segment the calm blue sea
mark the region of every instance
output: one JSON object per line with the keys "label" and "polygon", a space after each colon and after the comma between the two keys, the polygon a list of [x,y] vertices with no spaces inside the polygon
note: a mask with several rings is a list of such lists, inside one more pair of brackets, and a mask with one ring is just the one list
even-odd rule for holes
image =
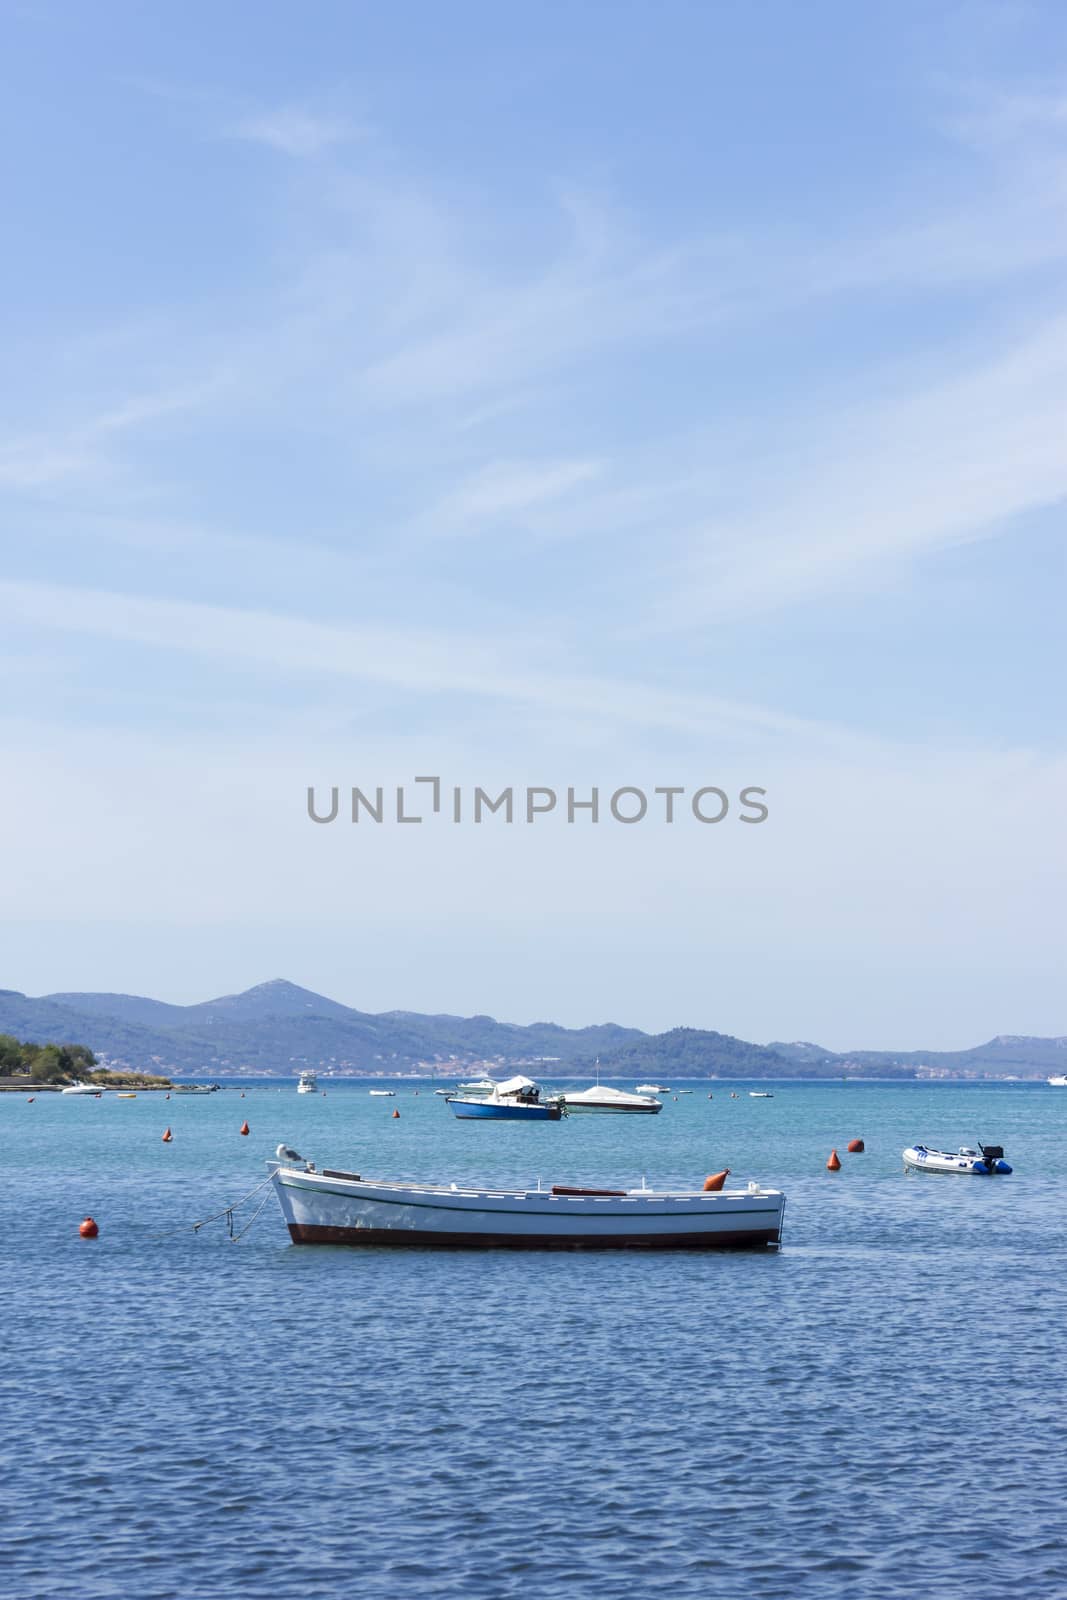
{"label": "calm blue sea", "polygon": [[[460,1597],[601,1600],[960,1596],[1011,1586],[1034,1600],[1066,1596],[1063,1199],[1067,1188],[1067,1092],[1040,1085],[786,1084],[757,1101],[745,1085],[702,1084],[652,1119],[579,1117],[540,1126],[458,1123],[426,1086],[399,1085],[395,1101],[327,1082],[326,1097],[298,1097],[291,1085],[129,1101],[0,1095],[3,1320],[0,1563],[5,1591],[19,1600],[316,1600]],[[173,1232],[250,1191],[280,1139],[316,1160],[385,1176],[621,1184],[696,1183],[723,1165],[787,1191],[785,1247],[777,1254],[376,1252],[290,1246],[273,1198],[247,1235],[231,1244],[225,1222]],[[915,1140],[951,1145],[978,1140],[1003,1143],[1016,1174],[1004,1180],[904,1177],[899,1150]],[[77,1237],[87,1211],[101,1224],[95,1243]],[[845,1155],[851,1137],[865,1138],[866,1154]],[[824,1171],[833,1146],[845,1168]]]}

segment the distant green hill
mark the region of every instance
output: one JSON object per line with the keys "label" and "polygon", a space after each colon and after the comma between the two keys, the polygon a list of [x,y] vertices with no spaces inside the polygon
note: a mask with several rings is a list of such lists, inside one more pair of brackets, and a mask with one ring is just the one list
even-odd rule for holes
{"label": "distant green hill", "polygon": [[679,1027],[661,1035],[645,1036],[599,1054],[600,1068],[605,1074],[624,1077],[646,1074],[655,1077],[682,1077],[703,1078],[728,1076],[747,1077],[791,1075],[791,1064],[773,1050],[716,1032]]}

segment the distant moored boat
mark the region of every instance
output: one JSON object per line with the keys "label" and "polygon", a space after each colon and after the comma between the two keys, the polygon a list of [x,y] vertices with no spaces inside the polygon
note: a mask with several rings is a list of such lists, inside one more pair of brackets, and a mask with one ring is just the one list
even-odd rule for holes
{"label": "distant moored boat", "polygon": [[656,1114],[662,1109],[662,1102],[653,1096],[622,1091],[611,1086],[598,1084],[583,1091],[574,1093],[566,1092],[557,1097],[569,1113],[629,1114]]}
{"label": "distant moored boat", "polygon": [[1003,1148],[999,1146],[960,1147],[956,1152],[939,1151],[918,1143],[902,1152],[905,1170],[955,1175],[1010,1175],[1013,1169],[1004,1158]]}

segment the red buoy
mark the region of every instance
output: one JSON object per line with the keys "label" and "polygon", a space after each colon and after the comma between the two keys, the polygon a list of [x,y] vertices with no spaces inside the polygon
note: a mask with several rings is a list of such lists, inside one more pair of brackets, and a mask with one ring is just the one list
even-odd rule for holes
{"label": "red buoy", "polygon": [[172,1132],[170,1127],[168,1125],[162,1136],[162,1142],[172,1142]]}
{"label": "red buoy", "polygon": [[848,1153],[863,1153],[865,1149],[864,1139],[860,1138],[856,1138],[849,1141],[847,1148]]}
{"label": "red buoy", "polygon": [[82,1238],[91,1239],[95,1239],[98,1235],[99,1231],[97,1223],[91,1216],[86,1216],[79,1226],[79,1233]]}
{"label": "red buoy", "polygon": [[394,1119],[398,1119],[400,1116],[399,1110],[394,1108],[392,1115]]}
{"label": "red buoy", "polygon": [[706,1178],[703,1185],[703,1192],[717,1192],[722,1190],[726,1179],[729,1175],[731,1169],[723,1169],[723,1170]]}
{"label": "red buoy", "polygon": [[27,1103],[34,1103],[35,1096],[30,1096],[32,1097],[27,1097]]}
{"label": "red buoy", "polygon": [[838,1155],[836,1149],[833,1149],[826,1164],[826,1170],[835,1172],[841,1170],[841,1163]]}
{"label": "red buoy", "polygon": [[239,1130],[242,1136],[247,1136],[250,1132],[250,1128],[246,1119]]}

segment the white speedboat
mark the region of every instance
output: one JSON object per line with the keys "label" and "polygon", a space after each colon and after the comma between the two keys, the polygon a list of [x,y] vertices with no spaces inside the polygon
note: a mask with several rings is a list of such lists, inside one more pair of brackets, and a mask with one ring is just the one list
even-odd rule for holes
{"label": "white speedboat", "polygon": [[729,1190],[589,1189],[559,1185],[534,1190],[489,1188],[468,1184],[416,1183],[366,1178],[357,1173],[315,1166],[281,1145],[268,1168],[293,1243],[312,1244],[568,1248],[760,1248],[777,1246],[781,1239],[785,1196],[755,1183]]}
{"label": "white speedboat", "polygon": [[662,1102],[651,1095],[627,1092],[599,1083],[581,1092],[565,1092],[556,1097],[568,1112],[639,1114],[656,1114],[662,1109]]}
{"label": "white speedboat", "polygon": [[1004,1158],[1003,1148],[999,1146],[960,1147],[956,1152],[939,1151],[918,1143],[902,1152],[905,1170],[962,1175],[1010,1175],[1013,1169]]}
{"label": "white speedboat", "polygon": [[645,1084],[636,1086],[636,1093],[650,1095],[669,1094],[671,1091],[669,1087],[655,1084]]}
{"label": "white speedboat", "polygon": [[76,1083],[66,1086],[60,1091],[62,1095],[72,1096],[77,1095],[95,1096],[99,1097],[102,1092],[100,1086],[81,1082]]}
{"label": "white speedboat", "polygon": [[396,1091],[389,1089],[372,1089],[368,1091],[370,1096],[375,1097],[395,1097]]}
{"label": "white speedboat", "polygon": [[749,1097],[754,1098],[773,1098],[773,1092],[767,1091],[749,1091]]}
{"label": "white speedboat", "polygon": [[491,1095],[495,1093],[499,1086],[497,1081],[487,1077],[481,1079],[459,1084],[458,1088],[459,1092],[467,1096],[476,1095]]}
{"label": "white speedboat", "polygon": [[1067,1074],[1053,1075],[1048,1077],[1047,1082],[1050,1086],[1059,1087],[1067,1087]]}
{"label": "white speedboat", "polygon": [[317,1094],[317,1082],[316,1073],[309,1069],[301,1072],[298,1079],[297,1094]]}

